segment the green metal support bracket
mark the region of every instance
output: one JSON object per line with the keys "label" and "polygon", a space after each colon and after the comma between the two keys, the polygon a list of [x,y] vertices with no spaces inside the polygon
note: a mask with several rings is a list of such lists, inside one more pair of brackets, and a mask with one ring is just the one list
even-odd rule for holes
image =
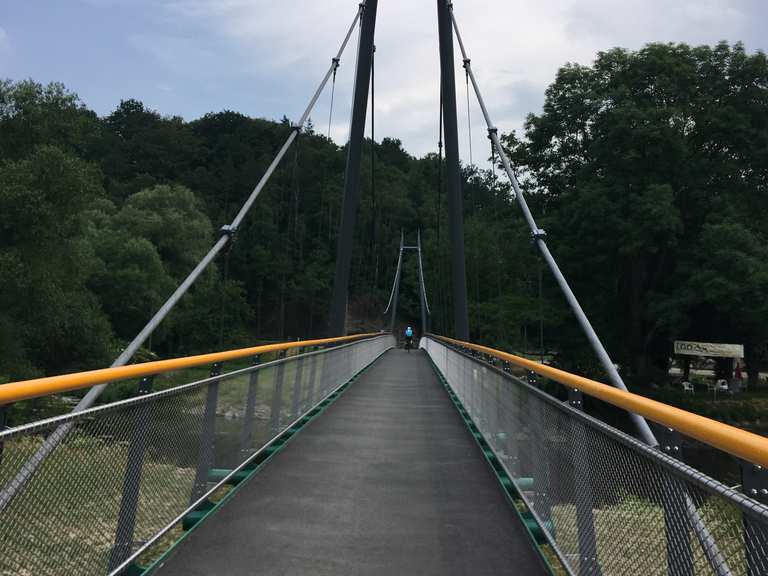
{"label": "green metal support bracket", "polygon": [[[265,466],[268,461],[287,445],[290,439],[299,433],[305,426],[318,417],[340,397],[345,391],[381,358],[383,354],[354,375],[345,383],[338,388],[277,437],[240,471],[226,482],[234,487],[219,501],[215,503],[207,500],[183,518],[182,525],[184,534],[165,551],[161,556],[146,567],[134,564],[125,572],[129,576],[150,576],[201,522],[213,514],[230,500],[246,482],[250,480]],[[208,480],[212,482],[220,482],[232,471],[227,469],[213,469],[209,471]]]}
{"label": "green metal support bracket", "polygon": [[[458,397],[450,387],[445,378],[431,357],[427,354],[429,361],[455,407],[469,430],[500,485],[510,506],[522,523],[549,573],[554,576],[556,573],[549,559],[543,554],[542,545],[548,544],[544,531],[529,511],[521,511],[518,506],[525,506],[520,493],[524,490],[530,490],[535,483],[535,479],[525,477],[513,480],[506,471],[491,447],[474,422]],[[554,527],[551,521],[544,521],[545,529],[553,535]]]}

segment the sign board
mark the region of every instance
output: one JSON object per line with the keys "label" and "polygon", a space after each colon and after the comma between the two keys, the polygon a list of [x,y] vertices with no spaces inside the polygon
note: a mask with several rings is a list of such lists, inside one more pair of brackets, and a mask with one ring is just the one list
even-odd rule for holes
{"label": "sign board", "polygon": [[674,341],[674,354],[685,355],[715,357],[744,358],[744,346],[740,344],[708,343],[684,341]]}

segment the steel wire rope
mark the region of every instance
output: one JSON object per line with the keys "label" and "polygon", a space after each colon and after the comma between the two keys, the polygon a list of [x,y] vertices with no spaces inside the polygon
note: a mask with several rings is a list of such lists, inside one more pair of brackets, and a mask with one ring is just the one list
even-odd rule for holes
{"label": "steel wire rope", "polygon": [[[436,218],[436,235],[438,258],[437,264],[440,278],[444,277],[443,270],[444,268],[440,240],[441,202],[443,183],[443,113],[444,109],[442,83],[442,75],[440,84],[439,111],[438,148],[437,183]],[[438,289],[441,322],[443,331],[447,333],[447,321],[448,315],[444,283],[439,282]]]}
{"label": "steel wire rope", "polygon": [[336,83],[337,73],[340,63],[338,58],[333,58],[333,67],[332,84],[330,100],[329,111],[329,115],[327,136],[330,141],[331,138],[331,129],[333,113],[334,105],[335,87]]}
{"label": "steel wire rope", "polygon": [[470,166],[474,166],[473,157],[472,139],[471,118],[470,98],[469,85],[469,74],[465,66],[466,94],[467,114],[468,138],[468,142],[470,161]]}
{"label": "steel wire rope", "polygon": [[[546,244],[544,231],[538,227],[523,195],[518,182],[499,140],[497,131],[492,122],[475,77],[458,27],[452,5],[449,2],[449,11],[461,53],[466,63],[466,68],[473,86],[477,100],[486,122],[493,152],[498,152],[500,161],[514,190],[515,197],[530,230],[532,237],[553,274],[594,350],[614,386],[626,391],[626,386],[582,309]],[[658,444],[645,419],[635,414],[629,414],[643,438],[650,446]]]}
{"label": "steel wire rope", "polygon": [[[222,250],[228,244],[233,240],[235,233],[288,150],[296,138],[300,129],[305,123],[333,73],[334,63],[332,62],[297,123],[293,127],[290,134],[231,223],[222,227],[217,241],[133,340],[126,347],[109,367],[114,367],[126,365],[136,352]],[[73,426],[71,422],[60,426],[49,435],[43,443],[0,492],[0,513],[4,510],[40,466],[58,445],[69,433]],[[107,384],[101,384],[91,388],[71,412],[81,411],[90,407],[102,393]],[[336,55],[336,59],[340,59],[344,52],[353,32],[361,18],[365,3],[361,3]]]}
{"label": "steel wire rope", "polygon": [[376,48],[375,44],[372,49],[371,58],[371,85],[370,89],[371,99],[371,126],[370,159],[371,181],[371,194],[372,202],[370,235],[369,248],[374,267],[373,279],[372,286],[375,291],[378,274],[378,259],[375,252],[376,248],[376,223],[377,209],[375,179],[375,65],[374,65]]}
{"label": "steel wire rope", "polygon": [[226,250],[224,256],[224,267],[221,279],[220,291],[221,296],[219,324],[218,345],[219,349],[223,349],[224,333],[224,320],[226,315],[227,307],[226,288],[227,288],[229,272],[230,250]]}
{"label": "steel wire rope", "polygon": [[[447,0],[449,13],[462,56],[467,64],[467,69],[479,105],[487,125],[489,137],[499,156],[499,160],[514,190],[515,197],[530,230],[533,239],[546,263],[556,280],[569,305],[608,376],[612,385],[626,392],[626,386],[579,303],[548,247],[545,240],[546,234],[536,223],[524,197],[509,160],[504,151],[483,99],[476,79],[472,70],[453,10],[453,3]],[[687,512],[701,547],[711,566],[718,576],[726,576],[732,573],[725,559],[719,550],[714,538],[704,524],[689,495],[686,495]],[[628,413],[643,442],[653,447],[659,446],[659,442],[644,418],[632,412]]]}

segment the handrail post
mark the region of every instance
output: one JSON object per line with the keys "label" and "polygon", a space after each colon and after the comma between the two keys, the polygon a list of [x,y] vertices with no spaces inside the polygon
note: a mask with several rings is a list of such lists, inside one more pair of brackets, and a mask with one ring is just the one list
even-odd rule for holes
{"label": "handrail post", "polygon": [[303,374],[303,369],[304,359],[302,355],[302,348],[297,349],[297,353],[298,358],[296,360],[296,373],[293,390],[292,401],[291,420],[295,420],[299,416],[301,398]]}
{"label": "handrail post", "polygon": [[318,354],[312,354],[310,358],[310,371],[309,378],[307,386],[307,393],[308,405],[312,406],[315,402],[314,401],[314,394],[315,382],[317,373],[318,361]]}
{"label": "handrail post", "polygon": [[[760,576],[768,572],[768,536],[747,515],[743,515],[742,520],[744,539],[744,547],[746,560],[747,576]],[[760,466],[741,461],[741,469],[742,489],[744,494],[764,505],[768,505],[768,470]]]}
{"label": "handrail post", "polygon": [[[570,435],[569,436],[572,448],[572,455],[574,471],[574,482],[577,489],[583,494],[583,498],[575,498],[576,516],[579,552],[579,575],[598,576],[602,574],[598,557],[593,513],[594,507],[594,498],[592,490],[589,455],[583,446],[580,423],[574,418],[570,418]],[[574,409],[583,411],[583,399],[581,390],[569,387],[568,396],[568,404]]]}
{"label": "handrail post", "polygon": [[[240,441],[240,452],[243,453],[249,451],[250,444],[252,439],[255,409],[257,399],[260,369],[253,369],[250,374],[243,425]],[[260,362],[259,354],[253,357],[253,367],[258,366]]]}
{"label": "handrail post", "polygon": [[[5,429],[8,419],[8,415],[10,410],[10,405],[0,405],[0,433]],[[4,442],[0,439],[0,464],[2,464],[3,455],[4,447]]]}
{"label": "handrail post", "polygon": [[[114,543],[110,553],[108,568],[110,572],[125,561],[132,552],[136,517],[138,506],[143,465],[147,442],[149,437],[148,431],[154,411],[154,403],[146,402],[137,406],[135,410],[123,482],[122,494],[115,535]],[[154,376],[145,376],[139,383],[137,390],[139,395],[145,395],[152,391]]]}
{"label": "handrail post", "polygon": [[[540,503],[538,507],[540,517],[545,522],[552,522],[551,498],[552,488],[551,484],[552,482],[550,464],[549,460],[539,457],[539,455],[534,455],[533,459],[534,481],[534,486],[535,496]],[[532,418],[534,429],[534,434],[539,440],[540,446],[544,447],[551,443],[550,435],[551,431],[544,429],[545,419],[545,413],[541,402],[533,402]],[[536,383],[534,378],[532,386],[535,387]]]}
{"label": "handrail post", "polygon": [[[190,502],[196,502],[207,490],[209,473],[214,464],[215,450],[215,428],[219,386],[220,379],[216,379],[208,384],[200,438],[197,468]],[[210,376],[212,378],[222,375],[222,363],[218,362],[212,365]]]}
{"label": "handrail post", "polygon": [[[693,560],[690,535],[691,524],[687,508],[686,498],[687,494],[685,486],[667,477],[664,482],[662,500],[664,515],[668,572],[669,576],[691,576],[693,572]],[[682,460],[682,438],[679,432],[671,428],[664,427],[659,435],[660,442],[659,449],[673,458]]]}
{"label": "handrail post", "polygon": [[[274,381],[270,415],[270,430],[273,435],[277,434],[280,428],[280,416],[282,408],[282,396],[285,366],[285,362],[281,361],[277,366]],[[278,351],[277,360],[284,360],[285,356],[285,351]]]}

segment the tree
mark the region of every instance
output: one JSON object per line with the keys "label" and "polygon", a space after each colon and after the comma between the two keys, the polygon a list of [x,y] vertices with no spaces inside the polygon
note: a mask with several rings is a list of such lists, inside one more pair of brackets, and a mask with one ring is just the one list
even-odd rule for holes
{"label": "tree", "polygon": [[[546,224],[554,251],[588,313],[615,356],[638,382],[646,382],[666,371],[672,340],[692,324],[680,318],[698,314],[696,306],[671,314],[670,301],[682,306],[677,294],[691,281],[684,271],[686,263],[705,250],[705,230],[736,210],[738,224],[762,238],[766,220],[765,195],[768,190],[766,155],[768,148],[768,65],[764,54],[747,55],[740,43],[731,47],[723,42],[717,46],[692,48],[683,44],[651,44],[637,52],[616,49],[599,54],[593,66],[568,65],[560,70],[554,83],[548,88],[542,115],[529,115],[522,140],[510,134],[503,138],[520,169],[526,186],[546,208]],[[737,298],[736,291],[722,296]]]}
{"label": "tree", "polygon": [[43,144],[53,146],[79,157],[89,159],[101,136],[101,129],[96,114],[86,109],[76,94],[67,91],[61,83],[52,83],[44,86],[31,80],[15,82],[0,79],[0,159],[20,160],[32,153],[36,146]]}
{"label": "tree", "polygon": [[204,213],[202,204],[192,191],[181,185],[158,185],[151,188],[142,190],[130,196],[114,219],[115,227],[134,237],[146,239],[156,248],[160,259],[171,277],[177,280],[182,280],[213,245],[213,227],[208,216]]}
{"label": "tree", "polygon": [[111,329],[97,299],[87,288],[88,279],[98,263],[86,235],[88,224],[85,214],[89,205],[103,195],[97,169],[55,147],[38,147],[27,160],[7,161],[0,165],[0,278],[0,336],[11,353],[0,356],[0,373],[11,379],[27,377],[40,373],[58,373],[86,367],[99,367],[107,360],[112,339]]}

